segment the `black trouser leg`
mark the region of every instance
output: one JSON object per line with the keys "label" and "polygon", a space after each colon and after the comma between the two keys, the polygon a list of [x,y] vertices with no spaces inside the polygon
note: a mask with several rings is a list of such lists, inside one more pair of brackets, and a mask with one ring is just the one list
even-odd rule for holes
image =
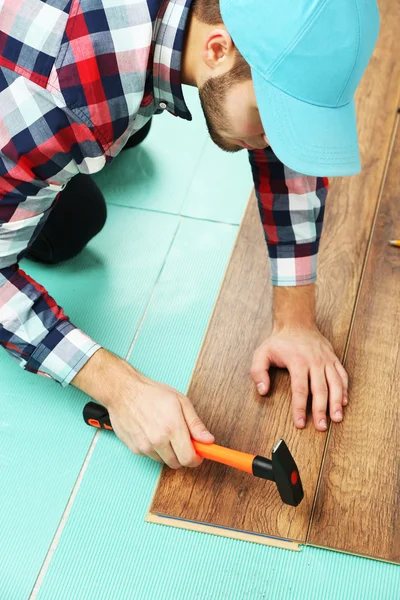
{"label": "black trouser leg", "polygon": [[[45,223],[38,236],[29,249],[26,257],[36,261],[51,264],[55,264],[74,257],[79,254],[91,239],[100,232],[106,222],[107,212],[105,200],[101,191],[90,175],[78,174],[70,180],[64,190],[60,194]],[[136,146],[145,139],[149,132],[151,125],[150,119],[146,125],[129,139],[123,150]]]}
{"label": "black trouser leg", "polygon": [[40,262],[55,264],[74,257],[81,252],[87,244],[103,227],[106,221],[107,212],[104,197],[100,190],[90,175],[78,174],[72,178],[61,192],[44,225],[38,236],[30,248],[26,256]]}
{"label": "black trouser leg", "polygon": [[151,127],[152,119],[150,119],[141,129],[131,136],[126,144],[122,150],[122,151],[136,146],[140,144],[147,136],[149,132]]}

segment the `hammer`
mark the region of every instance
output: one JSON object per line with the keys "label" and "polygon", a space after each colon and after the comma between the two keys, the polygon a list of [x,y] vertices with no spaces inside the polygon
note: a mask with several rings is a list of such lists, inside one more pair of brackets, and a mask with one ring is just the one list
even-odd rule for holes
{"label": "hammer", "polygon": [[[253,455],[238,451],[214,444],[204,444],[192,439],[192,443],[196,451],[201,457],[227,465],[252,474],[257,477],[275,482],[282,501],[290,506],[296,506],[302,501],[304,494],[298,468],[284,440],[280,439],[272,450],[272,460],[258,455]],[[83,418],[88,425],[99,428],[113,431],[107,409],[103,406],[94,402],[89,402],[83,408]]]}

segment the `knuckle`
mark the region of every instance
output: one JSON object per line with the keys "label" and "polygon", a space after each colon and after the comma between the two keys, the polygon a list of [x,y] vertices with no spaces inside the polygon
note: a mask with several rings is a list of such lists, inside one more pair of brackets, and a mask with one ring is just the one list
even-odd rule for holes
{"label": "knuckle", "polygon": [[175,430],[175,425],[171,423],[167,423],[163,428],[162,432],[160,436],[161,440],[165,442],[165,441],[170,439],[173,434]]}
{"label": "knuckle", "polygon": [[327,419],[326,418],[326,410],[322,408],[314,408],[313,410],[313,414],[314,418],[318,423],[321,418]]}
{"label": "knuckle", "polygon": [[307,363],[306,359],[303,354],[298,351],[295,351],[292,356],[292,361],[293,365],[299,368],[306,367]]}
{"label": "knuckle", "polygon": [[296,396],[301,396],[308,397],[308,389],[304,386],[300,385],[296,385],[293,389],[293,395]]}
{"label": "knuckle", "polygon": [[254,365],[258,364],[264,360],[267,354],[267,350],[268,350],[266,346],[260,346],[253,352],[252,361],[253,365]]}
{"label": "knuckle", "polygon": [[250,373],[252,376],[256,376],[258,373],[258,368],[256,366],[252,365],[250,369]]}
{"label": "knuckle", "polygon": [[318,383],[319,384],[314,384],[312,387],[312,393],[315,395],[326,395],[328,392],[328,388],[326,384]]}
{"label": "knuckle", "polygon": [[313,362],[314,367],[319,368],[323,367],[325,362],[322,356],[318,355],[314,357],[312,362]]}
{"label": "knuckle", "polygon": [[191,403],[188,397],[184,395],[177,392],[175,394],[175,398],[177,402],[174,402],[174,407],[183,406],[188,407]]}
{"label": "knuckle", "polygon": [[190,423],[189,427],[192,428],[200,426],[204,426],[204,425],[201,419],[198,416],[193,419],[194,420]]}
{"label": "knuckle", "polygon": [[164,444],[164,439],[162,434],[153,434],[153,435],[149,437],[149,440],[150,444],[153,448],[160,447]]}
{"label": "knuckle", "polygon": [[150,454],[153,450],[153,449],[150,443],[142,442],[139,447],[139,452],[146,455]]}
{"label": "knuckle", "polygon": [[196,465],[196,461],[194,457],[190,455],[184,455],[180,460],[181,465],[185,467],[190,467],[194,466],[195,463]]}
{"label": "knuckle", "polygon": [[153,434],[149,439],[153,446],[157,447],[165,445],[171,438],[176,428],[175,424],[171,422],[166,422],[168,423],[163,424],[159,432]]}
{"label": "knuckle", "polygon": [[171,469],[176,470],[180,469],[182,465],[177,461],[176,460],[172,461],[171,459],[169,466]]}

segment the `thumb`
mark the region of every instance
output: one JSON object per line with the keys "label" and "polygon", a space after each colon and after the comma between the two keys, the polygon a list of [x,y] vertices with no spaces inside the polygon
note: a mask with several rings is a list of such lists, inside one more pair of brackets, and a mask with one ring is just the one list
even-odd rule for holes
{"label": "thumb", "polygon": [[205,443],[213,443],[215,439],[214,437],[208,430],[200,418],[197,414],[194,408],[189,399],[186,398],[183,402],[181,398],[182,409],[184,417],[188,427],[191,437],[197,441]]}
{"label": "thumb", "polygon": [[270,359],[266,353],[265,354],[265,348],[262,354],[257,352],[254,354],[253,361],[250,371],[253,380],[256,385],[258,393],[261,395],[265,395],[268,393],[270,386],[270,378],[268,372],[270,365]]}

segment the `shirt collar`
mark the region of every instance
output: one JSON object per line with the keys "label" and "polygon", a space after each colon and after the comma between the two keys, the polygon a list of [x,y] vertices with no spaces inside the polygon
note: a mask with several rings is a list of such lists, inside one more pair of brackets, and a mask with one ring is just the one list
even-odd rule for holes
{"label": "shirt collar", "polygon": [[174,115],[190,121],[192,116],[184,100],[181,82],[181,64],[186,24],[192,0],[163,0],[156,18],[153,37],[154,46],[153,63],[153,85],[155,101],[161,109],[166,109]]}

